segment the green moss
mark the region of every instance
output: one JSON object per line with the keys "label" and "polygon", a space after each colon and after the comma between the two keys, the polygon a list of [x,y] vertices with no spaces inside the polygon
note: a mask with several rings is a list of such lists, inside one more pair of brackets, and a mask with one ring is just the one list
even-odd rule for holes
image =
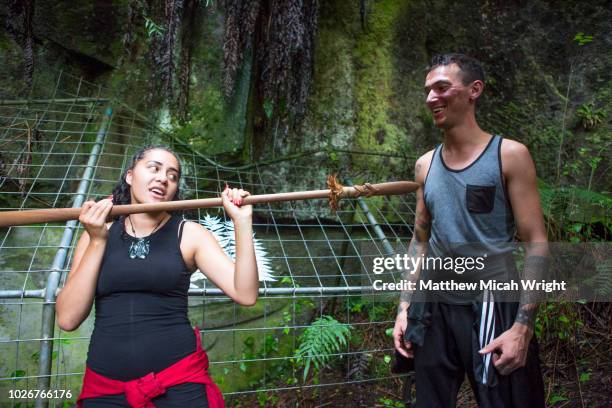
{"label": "green moss", "polygon": [[[411,216],[406,213],[407,210],[399,197],[400,196],[390,196],[384,197],[378,196],[375,196],[364,199],[371,213],[378,222],[395,223],[409,223],[413,221]],[[366,225],[371,224],[363,211],[359,208],[356,212],[355,219],[356,223],[362,223]],[[410,200],[409,196],[404,196],[404,200]],[[392,235],[387,235],[390,240]],[[410,208],[414,208],[412,204]],[[382,224],[383,227],[387,225]]]}
{"label": "green moss", "polygon": [[315,70],[309,103],[309,111],[303,127],[305,135],[305,140],[316,141],[320,140],[324,144],[330,144],[336,147],[349,147],[355,132],[354,118],[355,114],[353,101],[354,71],[351,51],[354,45],[354,39],[341,26],[326,24],[319,29],[315,57],[316,63]]}
{"label": "green moss", "polygon": [[[285,323],[284,318],[285,312],[291,315],[293,307],[290,301],[279,299],[265,299],[258,301],[253,307],[240,307],[227,302],[209,303],[205,305],[204,327],[210,332],[204,332],[203,339],[203,345],[211,361],[230,361],[229,363],[213,364],[210,368],[211,375],[223,392],[233,392],[250,389],[255,385],[261,384],[264,371],[268,376],[267,381],[275,380],[271,376],[276,365],[288,363],[284,360],[266,362],[260,361],[264,356],[268,358],[293,355],[293,335],[284,335],[282,328],[276,331],[270,330],[261,330],[262,327],[283,327]],[[202,314],[202,305],[190,307],[190,319],[192,324],[199,325]],[[229,330],[229,322],[235,322],[235,327],[241,330]],[[255,360],[250,362],[242,360]]]}
{"label": "green moss", "polygon": [[[355,99],[359,109],[356,116],[357,128],[354,145],[357,149],[369,151],[396,152],[401,144],[406,142],[407,138],[404,130],[394,123],[391,116],[394,109],[393,104],[394,100],[393,89],[394,63],[392,50],[395,32],[395,25],[403,3],[397,0],[386,0],[372,4],[372,8],[367,21],[367,29],[359,36],[354,54],[356,69]],[[363,165],[371,165],[371,159],[356,158],[357,161],[365,160]]]}
{"label": "green moss", "polygon": [[221,90],[213,84],[205,84],[198,96],[198,103],[191,105],[189,121],[176,129],[177,135],[183,140],[187,142],[200,152],[207,155],[211,155],[219,153],[236,151],[242,147],[242,131],[232,119],[230,109],[226,104]]}
{"label": "green moss", "polygon": [[206,155],[213,155],[223,153],[236,153],[243,149],[244,144],[248,94],[249,90],[251,71],[251,56],[245,53],[243,65],[237,74],[234,94],[230,99],[226,98],[222,86],[221,69],[223,58],[223,21],[215,14],[206,16],[201,35],[204,41],[197,41],[193,51],[190,83],[189,106],[189,121],[178,127],[177,131],[182,138],[194,146],[196,150]]}

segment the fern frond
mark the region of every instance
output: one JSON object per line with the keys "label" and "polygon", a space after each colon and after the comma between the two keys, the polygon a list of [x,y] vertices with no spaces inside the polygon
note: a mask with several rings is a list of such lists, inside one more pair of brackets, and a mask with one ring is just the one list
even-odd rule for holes
{"label": "fern frond", "polygon": [[580,222],[591,223],[600,222],[609,225],[609,215],[612,210],[612,199],[600,193],[579,188],[574,186],[560,187],[552,187],[539,179],[538,186],[542,203],[542,208],[545,216],[554,220],[560,218],[575,222]]}
{"label": "fern frond", "polygon": [[603,262],[599,263],[595,266],[596,274],[590,278],[585,280],[584,284],[594,288],[595,294],[604,298],[608,298],[612,293],[612,262],[608,259]]}
{"label": "fern frond", "polygon": [[308,376],[311,364],[317,370],[329,362],[333,354],[340,352],[343,346],[347,346],[351,330],[351,326],[339,322],[332,317],[327,315],[323,315],[312,323],[304,332],[300,337],[300,344],[295,354],[298,363],[304,367],[304,372],[303,377],[305,381]]}

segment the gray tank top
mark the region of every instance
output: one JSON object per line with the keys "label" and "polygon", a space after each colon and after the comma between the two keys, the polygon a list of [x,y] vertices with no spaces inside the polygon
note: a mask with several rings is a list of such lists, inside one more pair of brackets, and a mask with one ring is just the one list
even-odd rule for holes
{"label": "gray tank top", "polygon": [[501,169],[501,148],[502,136],[492,136],[486,148],[476,160],[462,170],[454,170],[447,167],[442,158],[442,144],[436,147],[425,182],[424,191],[425,204],[432,218],[431,233],[429,243],[431,254],[438,257],[481,256],[485,253],[489,256],[502,254],[510,251],[515,232],[515,226],[511,208],[507,195]]}

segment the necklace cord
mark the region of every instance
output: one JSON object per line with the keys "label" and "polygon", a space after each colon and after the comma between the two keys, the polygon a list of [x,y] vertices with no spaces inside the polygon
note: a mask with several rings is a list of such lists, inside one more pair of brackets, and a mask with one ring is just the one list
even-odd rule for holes
{"label": "necklace cord", "polygon": [[161,219],[154,228],[151,232],[151,233],[144,237],[139,238],[136,233],[135,229],[131,220],[130,214],[129,216],[128,214],[128,219],[130,223],[131,228],[134,236],[134,238],[138,239],[145,238],[153,234],[159,227],[165,219],[167,217],[162,217]]}

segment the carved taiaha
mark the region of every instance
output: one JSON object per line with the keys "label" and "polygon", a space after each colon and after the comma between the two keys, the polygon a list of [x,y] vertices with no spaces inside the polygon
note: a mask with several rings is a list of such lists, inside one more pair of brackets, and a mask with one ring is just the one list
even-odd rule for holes
{"label": "carved taiaha", "polygon": [[[417,183],[410,181],[399,181],[374,184],[366,183],[362,185],[348,186],[342,186],[334,176],[328,176],[328,189],[255,195],[251,195],[243,199],[242,205],[259,204],[275,202],[303,200],[328,198],[333,211],[337,211],[339,199],[344,198],[354,198],[362,196],[368,197],[378,195],[401,195],[416,191],[418,187]],[[73,220],[78,220],[82,208],[53,208],[51,209],[41,209],[0,212],[0,228],[4,227]],[[161,202],[155,203],[120,205],[114,205],[110,213],[110,217],[139,213],[143,213],[184,210],[216,207],[223,206],[221,197],[212,198]]]}

